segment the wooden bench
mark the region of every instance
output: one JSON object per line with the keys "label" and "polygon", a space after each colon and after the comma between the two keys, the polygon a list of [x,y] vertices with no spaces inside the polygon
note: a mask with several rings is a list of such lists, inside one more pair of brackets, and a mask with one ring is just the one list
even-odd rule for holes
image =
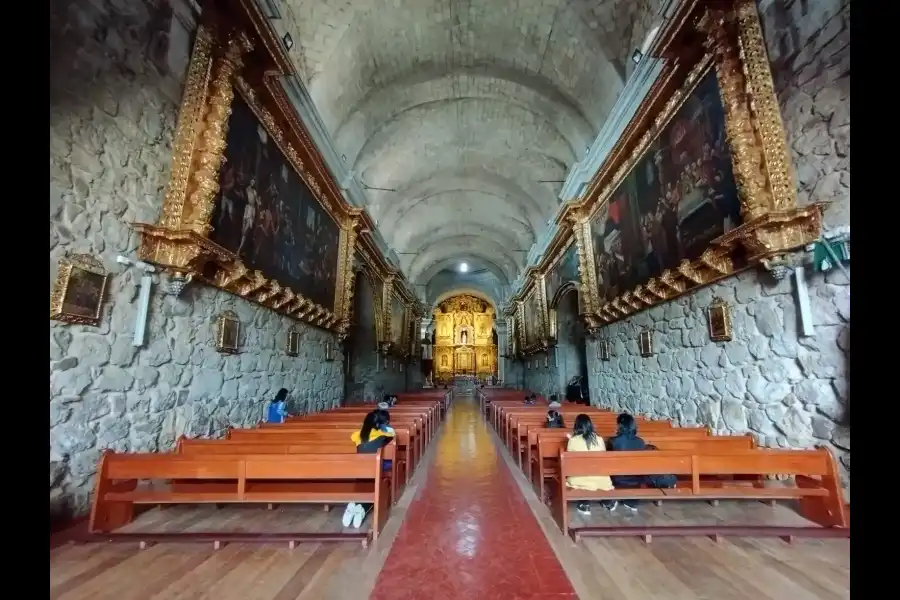
{"label": "wooden bench", "polygon": [[[376,540],[386,520],[389,508],[389,491],[382,475],[382,454],[292,455],[214,455],[195,457],[176,454],[118,454],[106,450],[100,462],[89,523],[89,531],[113,540],[158,541],[288,541],[292,547],[296,542],[357,540],[367,545],[369,537]],[[283,534],[206,532],[202,534],[183,532],[151,533],[115,533],[116,529],[134,520],[135,505],[247,503],[272,504],[298,503],[311,504],[341,504],[351,502],[373,504],[370,532],[339,533],[329,534],[301,532]],[[171,480],[183,482],[177,489],[172,489]]]}
{"label": "wooden bench", "polygon": [[[680,430],[675,429],[671,432],[645,433],[642,437],[646,443],[656,446],[659,451],[674,451],[690,453],[727,452],[751,450],[757,447],[753,436],[714,436],[702,435],[703,431],[691,430],[672,435]],[[545,485],[557,477],[559,470],[559,454],[567,448],[568,438],[559,435],[555,432],[546,432],[537,433],[536,449],[533,458],[529,454],[529,468],[526,474],[542,501],[546,500]]]}
{"label": "wooden bench", "polygon": [[[549,429],[540,424],[527,424],[520,438],[521,450],[518,455],[518,463],[520,467],[530,464],[536,451],[538,436],[545,435],[549,438],[565,439],[572,429]],[[707,427],[691,427],[677,428],[665,423],[652,422],[641,426],[638,433],[642,437],[649,435],[656,437],[663,436],[675,438],[685,438],[692,439],[709,437],[712,433]],[[600,424],[596,428],[597,435],[606,440],[617,435],[617,424],[610,422]]]}
{"label": "wooden bench", "polygon": [[[514,455],[518,451],[523,441],[528,438],[522,428],[527,425],[544,425],[546,421],[546,412],[526,414],[515,412],[505,415],[506,429],[503,437],[507,446]],[[562,413],[566,427],[570,432],[576,418],[580,414],[585,414],[590,417],[596,430],[606,430],[616,427],[617,414],[607,412],[570,410]],[[655,429],[673,429],[671,422],[665,421],[648,421],[640,417],[635,417],[636,422],[640,430],[647,428]]]}
{"label": "wooden bench", "polygon": [[[576,541],[587,536],[601,537],[639,535],[648,541],[655,535],[702,535],[717,538],[722,535],[773,536],[849,537],[848,523],[835,460],[828,450],[822,448],[815,450],[777,450],[759,449],[742,451],[697,453],[693,452],[559,452],[558,492],[555,496],[554,514],[563,532],[573,535]],[[708,526],[585,527],[569,529],[568,502],[626,499],[673,501],[684,500],[798,500],[802,516],[821,527],[760,527],[725,525],[720,524]],[[690,477],[690,485],[669,489],[640,488],[593,491],[573,489],[566,485],[567,477],[601,475],[650,475],[669,474]],[[795,485],[767,485],[763,483],[722,480],[705,481],[704,476],[763,475],[794,475]]]}
{"label": "wooden bench", "polygon": [[[229,429],[226,434],[226,439],[234,440],[248,443],[341,443],[345,440],[349,442],[351,434],[357,432],[357,428],[349,428],[342,424],[328,424],[320,423],[300,427],[299,423],[292,427],[284,427],[245,429]],[[395,427],[396,460],[394,468],[399,468],[401,472],[398,476],[402,482],[407,483],[411,474],[418,463],[418,456],[414,445],[411,441],[409,429],[402,427]]]}
{"label": "wooden bench", "polygon": [[[273,454],[280,455],[299,454],[308,455],[331,454],[356,454],[356,445],[349,439],[343,442],[335,441],[292,443],[266,442],[246,442],[230,439],[190,439],[183,436],[176,442],[176,452],[184,456],[235,455],[262,455]],[[384,473],[390,482],[390,504],[394,504],[398,498],[398,481],[401,477],[396,455],[396,443],[392,442],[382,448],[382,461],[392,461],[392,468]]]}
{"label": "wooden bench", "polygon": [[[328,413],[319,413],[302,417],[294,417],[282,424],[265,424],[266,428],[285,428],[296,425],[313,424],[325,424],[338,425],[348,428],[353,428],[358,432],[366,413],[364,412],[359,414],[347,413],[340,414]],[[409,428],[412,438],[416,443],[420,452],[424,450],[425,446],[430,442],[431,437],[426,427],[424,418],[420,416],[412,416],[399,414],[391,419],[391,428],[404,427]]]}

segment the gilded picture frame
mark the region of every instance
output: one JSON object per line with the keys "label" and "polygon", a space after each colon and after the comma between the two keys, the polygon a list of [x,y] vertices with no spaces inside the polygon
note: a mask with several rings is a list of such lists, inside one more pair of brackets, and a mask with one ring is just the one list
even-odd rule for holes
{"label": "gilded picture frame", "polygon": [[733,336],[730,305],[721,298],[715,297],[707,309],[708,324],[710,337],[712,341],[717,342],[731,341]]}
{"label": "gilded picture frame", "polygon": [[299,355],[299,346],[300,336],[299,332],[295,327],[291,326],[287,332],[286,347],[286,353],[288,356],[295,357]]}
{"label": "gilded picture frame", "polygon": [[58,263],[58,273],[51,293],[50,310],[50,319],[71,324],[87,325],[96,327],[100,324],[108,277],[108,273],[99,259],[87,254],[77,254],[61,258]]}
{"label": "gilded picture frame", "polygon": [[599,340],[598,345],[597,358],[602,361],[611,361],[611,343],[607,340]]}
{"label": "gilded picture frame", "polygon": [[237,315],[235,312],[228,310],[220,314],[216,319],[216,348],[217,352],[227,354],[237,354],[239,350],[241,328],[241,324]]}
{"label": "gilded picture frame", "polygon": [[648,330],[642,330],[639,335],[638,343],[640,355],[645,358],[650,357],[654,354],[652,331]]}

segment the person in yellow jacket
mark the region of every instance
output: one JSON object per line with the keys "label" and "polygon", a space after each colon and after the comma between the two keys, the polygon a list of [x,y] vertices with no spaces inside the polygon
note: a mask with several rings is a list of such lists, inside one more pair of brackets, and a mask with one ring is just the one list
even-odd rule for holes
{"label": "person in yellow jacket", "polygon": [[[373,454],[391,442],[394,438],[394,430],[390,426],[390,416],[387,410],[377,409],[365,415],[360,431],[351,434],[351,440],[357,445],[357,453]],[[351,502],[346,507],[342,519],[342,523],[345,528],[351,526],[358,529],[361,525],[370,506]],[[392,468],[391,461],[382,461],[382,470],[387,471]]]}
{"label": "person in yellow jacket", "polygon": [[[606,451],[604,440],[597,434],[589,416],[585,414],[579,414],[574,421],[573,432],[570,436],[567,445],[567,451],[571,452],[594,451]],[[614,489],[611,478],[607,475],[567,477],[567,486],[572,488],[595,491],[601,490],[606,491]],[[590,502],[579,502],[576,507],[579,512],[585,515],[591,515]],[[616,505],[614,502],[604,502],[603,505],[610,510],[614,510]]]}

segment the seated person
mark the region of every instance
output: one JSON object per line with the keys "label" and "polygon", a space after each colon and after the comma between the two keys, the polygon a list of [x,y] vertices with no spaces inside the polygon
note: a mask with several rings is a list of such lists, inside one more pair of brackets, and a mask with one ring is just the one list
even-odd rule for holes
{"label": "seated person", "polygon": [[558,397],[556,394],[550,395],[549,408],[553,409],[562,407],[560,401],[559,403]]}
{"label": "seated person", "polygon": [[[637,424],[632,414],[622,413],[617,416],[617,434],[608,440],[608,448],[612,451],[633,451],[656,450],[655,446],[648,445],[637,434]],[[673,475],[619,475],[612,478],[614,484],[618,489],[637,488],[645,486],[662,489],[675,487],[677,478]],[[626,500],[622,502],[625,507],[633,511],[637,510],[638,500]]]}
{"label": "seated person", "polygon": [[269,406],[267,410],[266,423],[284,423],[286,418],[288,415],[286,408],[286,399],[288,395],[288,390],[282,387],[277,393],[274,399]]}
{"label": "seated person", "polygon": [[[351,433],[351,439],[357,446],[357,453],[368,454],[376,453],[394,439],[394,430],[389,426],[390,416],[387,411],[379,409],[366,414],[359,432]],[[342,519],[343,527],[351,526],[356,529],[360,527],[371,505],[351,502],[346,507]],[[391,461],[382,461],[383,472],[392,469]]]}
{"label": "seated person", "polygon": [[[569,438],[567,445],[567,451],[571,452],[592,451],[606,451],[603,439],[597,435],[590,417],[585,414],[579,414],[575,419],[573,431]],[[609,475],[597,475],[595,476],[588,476],[568,477],[566,483],[568,487],[579,489],[595,491],[607,491],[615,489],[613,483]],[[576,510],[585,515],[591,515],[590,502],[579,502]],[[616,506],[614,502],[603,502],[602,505],[613,511]]]}
{"label": "seated person", "polygon": [[536,403],[535,395],[533,394],[530,395],[526,394],[524,399],[524,403],[527,405],[532,405]]}
{"label": "seated person", "polygon": [[545,428],[565,428],[564,421],[562,414],[555,410],[550,410],[547,414],[547,419],[545,423]]}

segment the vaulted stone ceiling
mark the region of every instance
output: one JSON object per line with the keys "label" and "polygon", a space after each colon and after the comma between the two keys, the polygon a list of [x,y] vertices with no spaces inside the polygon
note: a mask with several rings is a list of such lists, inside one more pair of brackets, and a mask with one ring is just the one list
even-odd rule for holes
{"label": "vaulted stone ceiling", "polygon": [[[367,193],[369,211],[388,244],[397,252],[409,281],[427,290],[428,301],[454,286],[476,287],[498,300],[524,267],[528,250],[546,230],[559,205],[558,193],[570,167],[584,156],[613,107],[629,71],[631,52],[641,44],[662,0],[279,0],[283,29],[289,31],[295,44],[289,53],[339,153]],[[471,272],[459,275],[456,267],[465,261]]]}

